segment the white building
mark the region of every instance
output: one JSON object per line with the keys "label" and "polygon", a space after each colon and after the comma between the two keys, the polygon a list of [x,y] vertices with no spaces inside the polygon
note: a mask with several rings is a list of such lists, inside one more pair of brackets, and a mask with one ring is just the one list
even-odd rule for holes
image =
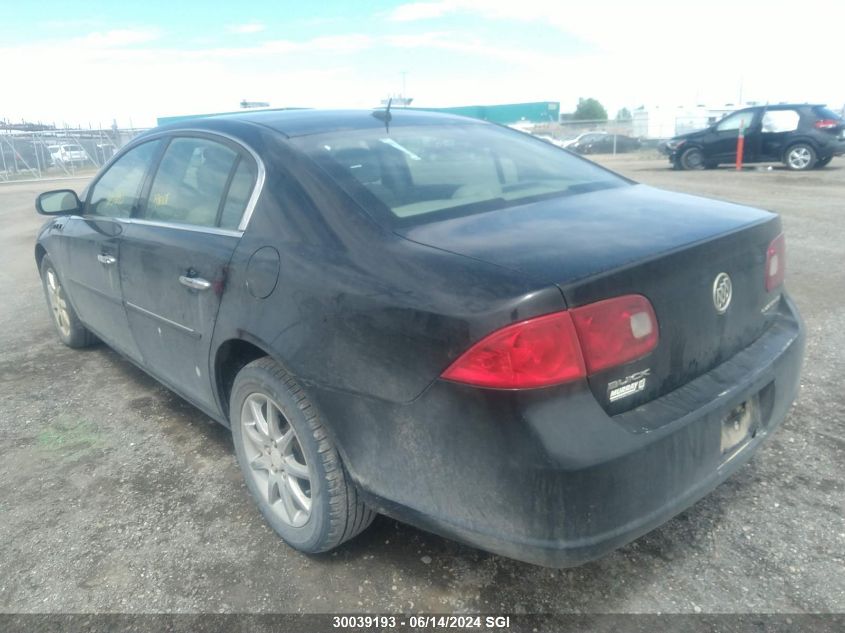
{"label": "white building", "polygon": [[702,105],[690,106],[644,106],[635,110],[632,114],[632,136],[640,138],[659,139],[664,139],[688,132],[704,128],[719,120],[728,114],[745,106],[727,104],[719,107],[711,107]]}

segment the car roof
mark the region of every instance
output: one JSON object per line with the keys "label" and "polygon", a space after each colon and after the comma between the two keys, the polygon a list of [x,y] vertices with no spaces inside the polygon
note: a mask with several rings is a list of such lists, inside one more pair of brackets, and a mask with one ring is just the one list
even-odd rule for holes
{"label": "car roof", "polygon": [[742,110],[751,109],[764,109],[771,110],[790,109],[810,107],[810,108],[825,107],[825,104],[811,103],[793,103],[789,104],[780,103],[776,104],[773,104],[750,106]]}
{"label": "car roof", "polygon": [[[286,110],[263,110],[196,118],[163,126],[159,130],[171,130],[202,127],[218,127],[219,123],[234,124],[256,124],[272,129],[289,137],[301,136],[353,129],[384,128],[384,108],[369,110],[314,110],[308,109]],[[422,110],[401,108],[392,108],[390,112],[392,125],[487,124],[481,120],[462,116]]]}

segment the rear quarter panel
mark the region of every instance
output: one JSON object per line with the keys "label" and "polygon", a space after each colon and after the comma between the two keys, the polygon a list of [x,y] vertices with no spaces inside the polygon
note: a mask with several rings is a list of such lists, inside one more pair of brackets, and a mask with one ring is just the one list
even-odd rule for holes
{"label": "rear quarter panel", "polygon": [[[214,337],[213,350],[234,337],[254,341],[273,355],[303,383],[395,402],[413,401],[470,344],[493,330],[519,320],[565,308],[561,291],[552,284],[538,285],[517,272],[408,241],[379,226],[305,158],[281,142],[269,142],[262,147],[267,171],[266,184],[248,228],[232,258]],[[262,299],[249,291],[249,257],[266,245],[279,252],[278,279],[271,294]]]}

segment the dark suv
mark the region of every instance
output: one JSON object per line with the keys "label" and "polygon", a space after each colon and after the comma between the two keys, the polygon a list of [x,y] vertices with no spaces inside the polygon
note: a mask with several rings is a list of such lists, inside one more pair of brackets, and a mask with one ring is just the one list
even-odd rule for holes
{"label": "dark suv", "polygon": [[733,113],[705,129],[677,136],[668,141],[662,148],[676,169],[692,169],[715,168],[721,163],[734,163],[737,156],[737,142],[740,128],[744,129],[743,163],[782,162],[791,170],[802,170],[824,167],[836,156],[845,154],[845,121],[837,114],[823,105],[793,104],[789,105],[761,106],[746,108]]}

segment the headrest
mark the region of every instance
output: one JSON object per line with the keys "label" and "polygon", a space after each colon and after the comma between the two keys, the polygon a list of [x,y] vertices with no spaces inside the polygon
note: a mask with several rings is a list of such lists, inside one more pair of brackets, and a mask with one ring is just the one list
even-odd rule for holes
{"label": "headrest", "polygon": [[332,157],[352,174],[357,180],[363,184],[368,184],[379,183],[381,180],[381,168],[377,157],[371,150],[363,148],[347,148],[340,149],[332,153]]}

